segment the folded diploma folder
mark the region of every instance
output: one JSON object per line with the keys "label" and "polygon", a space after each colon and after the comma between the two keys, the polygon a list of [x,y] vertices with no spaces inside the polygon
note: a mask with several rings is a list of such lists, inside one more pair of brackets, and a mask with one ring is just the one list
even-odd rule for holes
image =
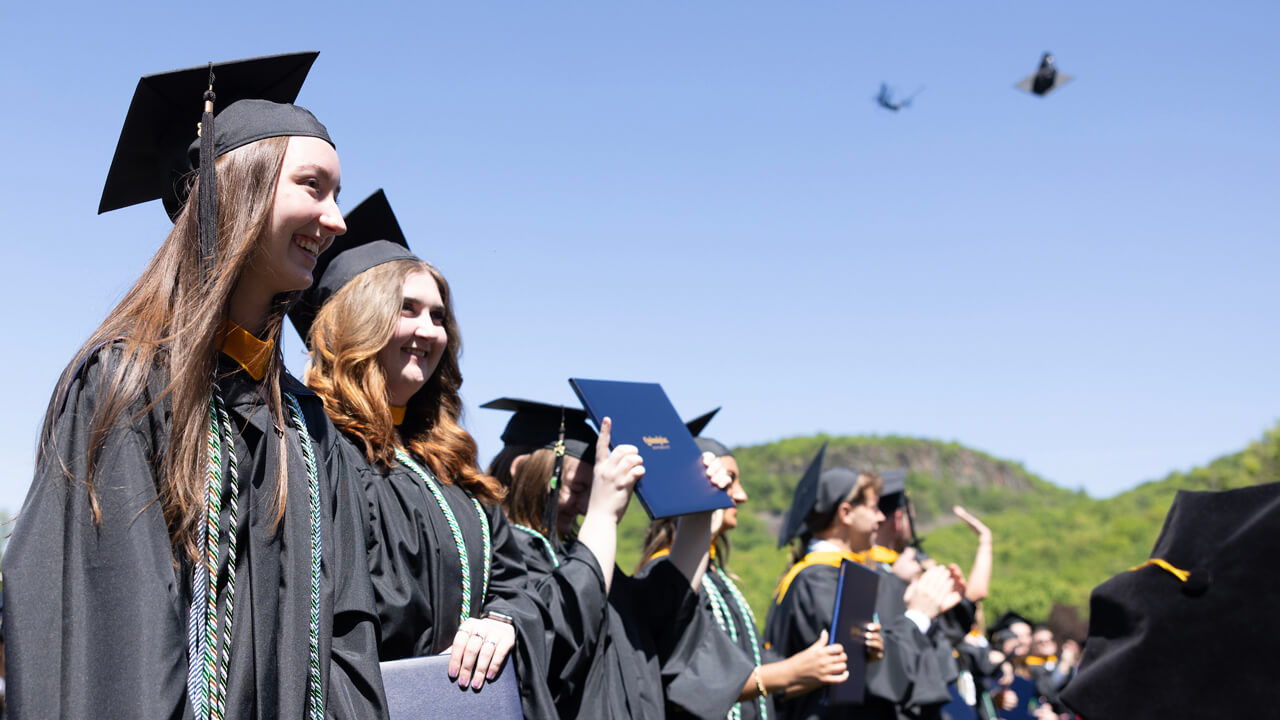
{"label": "folded diploma folder", "polygon": [[630,444],[637,447],[644,462],[645,474],[637,484],[635,492],[649,516],[654,519],[732,507],[733,503],[725,491],[717,488],[708,480],[699,448],[659,384],[606,381],[571,378],[570,383],[596,426],[607,416],[612,420],[611,440],[613,445]]}
{"label": "folded diploma folder", "polygon": [[494,681],[486,681],[479,691],[459,687],[456,681],[448,677],[449,654],[443,654],[385,662],[380,664],[386,695],[390,720],[423,720],[441,718],[452,720],[470,719],[487,720],[523,719],[516,675],[509,657]]}
{"label": "folded diploma folder", "polygon": [[829,644],[841,643],[847,656],[847,669],[850,677],[844,682],[829,687],[825,699],[825,705],[863,704],[866,684],[866,646],[863,638],[864,626],[873,621],[879,581],[879,577],[876,572],[850,560],[842,560],[834,610],[829,636]]}

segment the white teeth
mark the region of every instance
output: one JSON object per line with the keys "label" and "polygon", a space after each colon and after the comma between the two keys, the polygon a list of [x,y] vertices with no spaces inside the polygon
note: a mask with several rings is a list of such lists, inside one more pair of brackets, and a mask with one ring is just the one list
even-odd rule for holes
{"label": "white teeth", "polygon": [[319,255],[320,246],[318,242],[314,240],[300,236],[295,236],[294,241],[305,250],[314,255]]}
{"label": "white teeth", "polygon": [[404,348],[405,352],[406,352],[417,357],[424,358],[427,356],[427,352],[424,350],[412,348]]}

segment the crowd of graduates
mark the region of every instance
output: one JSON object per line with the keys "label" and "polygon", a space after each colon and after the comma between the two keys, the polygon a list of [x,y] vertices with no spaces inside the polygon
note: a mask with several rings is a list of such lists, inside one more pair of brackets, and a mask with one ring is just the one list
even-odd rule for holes
{"label": "crowd of graduates", "polygon": [[[609,418],[593,429],[582,410],[509,397],[485,405],[512,414],[500,452],[483,470],[475,441],[460,424],[460,330],[452,309],[455,290],[435,267],[414,254],[381,190],[344,216],[336,205],[342,174],[333,140],[311,112],[292,104],[315,54],[254,59],[151,76],[140,82],[103,192],[103,211],[161,198],[175,224],[147,269],[67,365],[50,400],[41,433],[36,475],[4,556],[8,708],[12,718],[341,718],[517,715],[534,718],[1057,718],[1081,651],[1012,614],[984,629],[980,605],[990,586],[993,537],[982,521],[956,508],[980,542],[969,570],[934,563],[915,543],[904,472],[824,467],[825,447],[801,479],[778,541],[795,555],[768,608],[751,608],[730,568],[737,507],[656,520],[649,528],[641,566],[628,573],[616,565],[618,523],[647,470],[638,447],[612,443]],[[875,619],[835,643],[829,634],[840,563],[848,559],[875,571]],[[689,423],[703,453],[706,480],[740,504],[747,499],[731,449],[703,435],[705,416]],[[284,371],[279,340],[287,321],[303,336],[312,357],[302,380]],[[856,705],[828,704],[826,691],[865,667],[866,694]]]}

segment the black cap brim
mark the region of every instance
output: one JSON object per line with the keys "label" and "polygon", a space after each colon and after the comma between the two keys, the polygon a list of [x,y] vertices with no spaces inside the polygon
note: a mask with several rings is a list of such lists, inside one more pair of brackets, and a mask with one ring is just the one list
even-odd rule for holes
{"label": "black cap brim", "polygon": [[504,397],[481,404],[482,408],[514,412],[501,437],[506,447],[553,448],[559,437],[561,417],[564,421],[566,453],[573,457],[593,462],[597,433],[587,424],[588,414],[580,408],[545,403],[519,398]]}

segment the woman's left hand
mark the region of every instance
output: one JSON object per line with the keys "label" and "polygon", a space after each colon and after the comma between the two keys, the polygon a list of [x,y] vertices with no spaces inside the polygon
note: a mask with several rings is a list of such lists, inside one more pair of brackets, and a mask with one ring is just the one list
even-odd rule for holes
{"label": "woman's left hand", "polygon": [[719,489],[727,489],[733,482],[732,478],[717,457],[712,452],[704,452],[702,455],[702,460],[705,467],[705,471],[712,484]]}
{"label": "woman's left hand", "polygon": [[449,677],[457,680],[459,687],[470,686],[478,691],[485,681],[494,679],[515,643],[515,628],[509,623],[494,619],[469,618],[459,628],[450,651]]}

